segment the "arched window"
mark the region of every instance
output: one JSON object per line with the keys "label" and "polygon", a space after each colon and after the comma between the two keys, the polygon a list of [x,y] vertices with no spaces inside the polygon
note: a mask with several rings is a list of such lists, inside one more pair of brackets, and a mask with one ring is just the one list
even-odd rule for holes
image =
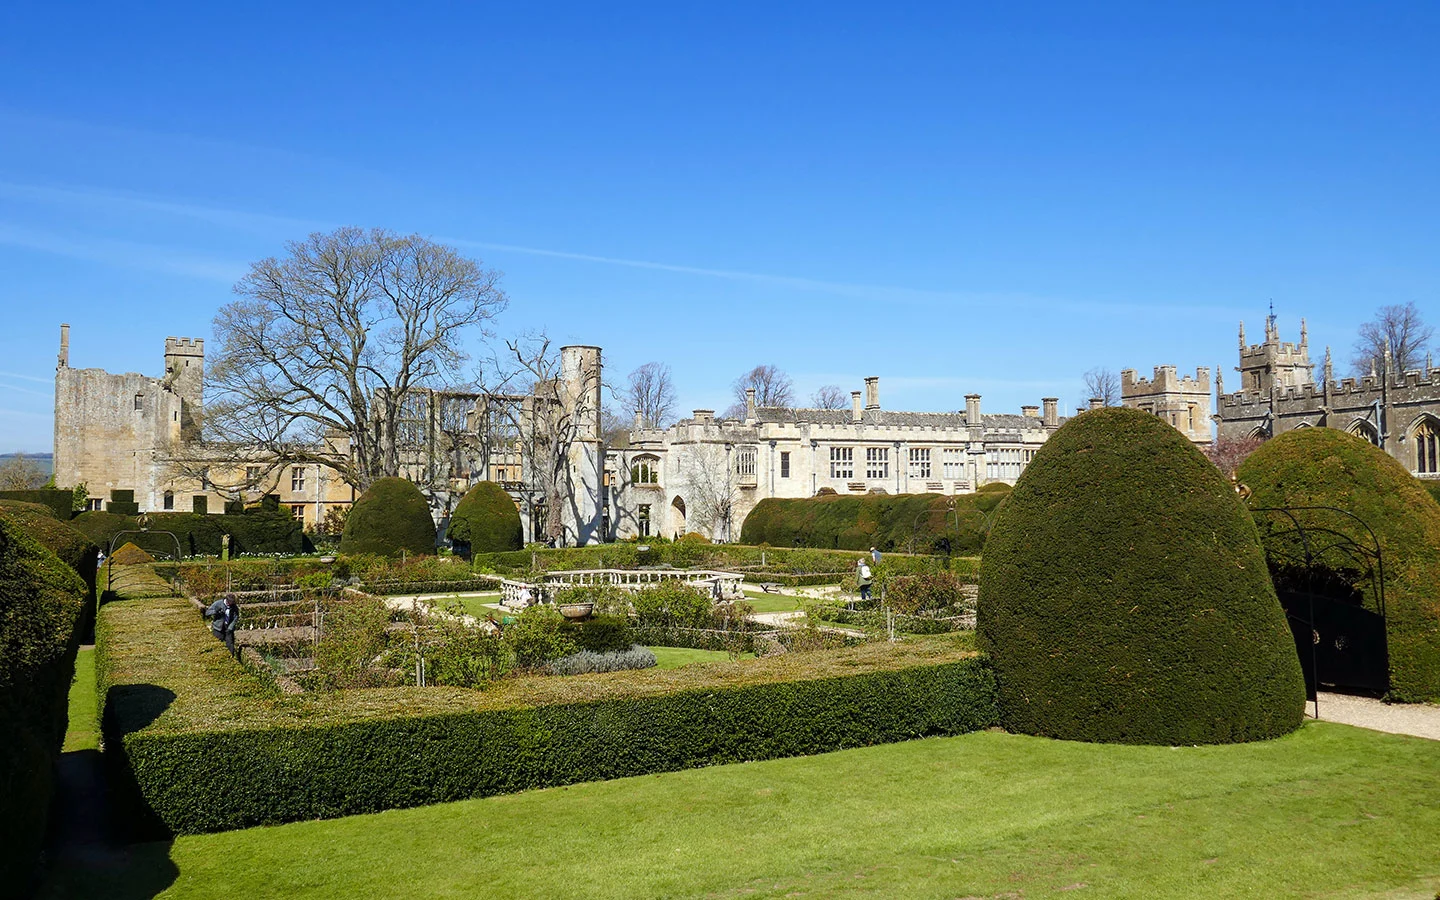
{"label": "arched window", "polygon": [[1379,441],[1378,434],[1373,426],[1369,423],[1363,420],[1357,420],[1347,429],[1349,433],[1360,437],[1371,443],[1372,445],[1379,446]]}
{"label": "arched window", "polygon": [[636,484],[658,484],[660,479],[660,473],[659,458],[652,456],[642,456],[636,458],[632,464],[631,471],[631,481]]}
{"label": "arched window", "polygon": [[1421,474],[1440,474],[1440,427],[1434,419],[1425,418],[1414,431],[1414,439],[1416,451],[1416,473]]}

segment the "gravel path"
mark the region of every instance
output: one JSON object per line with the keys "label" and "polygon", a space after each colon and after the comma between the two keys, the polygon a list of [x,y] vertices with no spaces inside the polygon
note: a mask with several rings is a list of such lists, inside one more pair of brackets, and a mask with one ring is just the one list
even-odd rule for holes
{"label": "gravel path", "polygon": [[[1387,704],[1377,699],[1321,692],[1319,696],[1320,720],[1341,723],[1389,733],[1410,735],[1440,741],[1440,706],[1425,704]],[[1307,715],[1313,713],[1314,705],[1307,704]]]}

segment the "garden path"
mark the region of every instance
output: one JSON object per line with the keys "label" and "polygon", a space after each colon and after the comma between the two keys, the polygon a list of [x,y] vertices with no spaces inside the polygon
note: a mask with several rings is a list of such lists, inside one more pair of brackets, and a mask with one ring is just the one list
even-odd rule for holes
{"label": "garden path", "polygon": [[[1409,735],[1440,741],[1440,706],[1429,704],[1388,704],[1378,699],[1322,692],[1319,696],[1320,720],[1341,723],[1388,733]],[[1308,710],[1313,711],[1314,707],[1309,705]]]}

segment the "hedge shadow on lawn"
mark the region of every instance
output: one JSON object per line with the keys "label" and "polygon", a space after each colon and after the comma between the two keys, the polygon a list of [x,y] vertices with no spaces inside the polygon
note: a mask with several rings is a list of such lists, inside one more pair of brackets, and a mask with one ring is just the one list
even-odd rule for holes
{"label": "hedge shadow on lawn", "polygon": [[[103,759],[111,795],[109,828],[112,835],[126,843],[161,840],[168,837],[170,832],[159,813],[152,807],[138,784],[123,741],[117,741],[106,747]],[[170,689],[147,683],[114,685],[105,695],[101,729],[107,733],[126,734],[140,730],[154,723],[175,702],[176,694]],[[224,765],[224,760],[207,760],[203,764]]]}

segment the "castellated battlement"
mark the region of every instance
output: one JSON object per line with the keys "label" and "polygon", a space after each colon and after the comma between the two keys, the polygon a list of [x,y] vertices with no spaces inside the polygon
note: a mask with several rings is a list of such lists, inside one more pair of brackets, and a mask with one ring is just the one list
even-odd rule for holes
{"label": "castellated battlement", "polygon": [[165,355],[204,356],[204,338],[194,338],[170,336],[165,339]]}
{"label": "castellated battlement", "polygon": [[1274,350],[1279,356],[1290,356],[1294,357],[1303,356],[1308,360],[1308,342],[1295,343],[1291,342],[1270,342],[1270,343],[1251,345],[1240,351],[1241,359],[1264,357],[1269,351]]}
{"label": "castellated battlement", "polygon": [[1139,378],[1134,368],[1121,370],[1122,390],[1136,392],[1184,390],[1188,392],[1201,391],[1208,393],[1210,386],[1210,372],[1208,367],[1197,367],[1194,377],[1187,374],[1179,377],[1177,367],[1172,365],[1154,366],[1152,379]]}

